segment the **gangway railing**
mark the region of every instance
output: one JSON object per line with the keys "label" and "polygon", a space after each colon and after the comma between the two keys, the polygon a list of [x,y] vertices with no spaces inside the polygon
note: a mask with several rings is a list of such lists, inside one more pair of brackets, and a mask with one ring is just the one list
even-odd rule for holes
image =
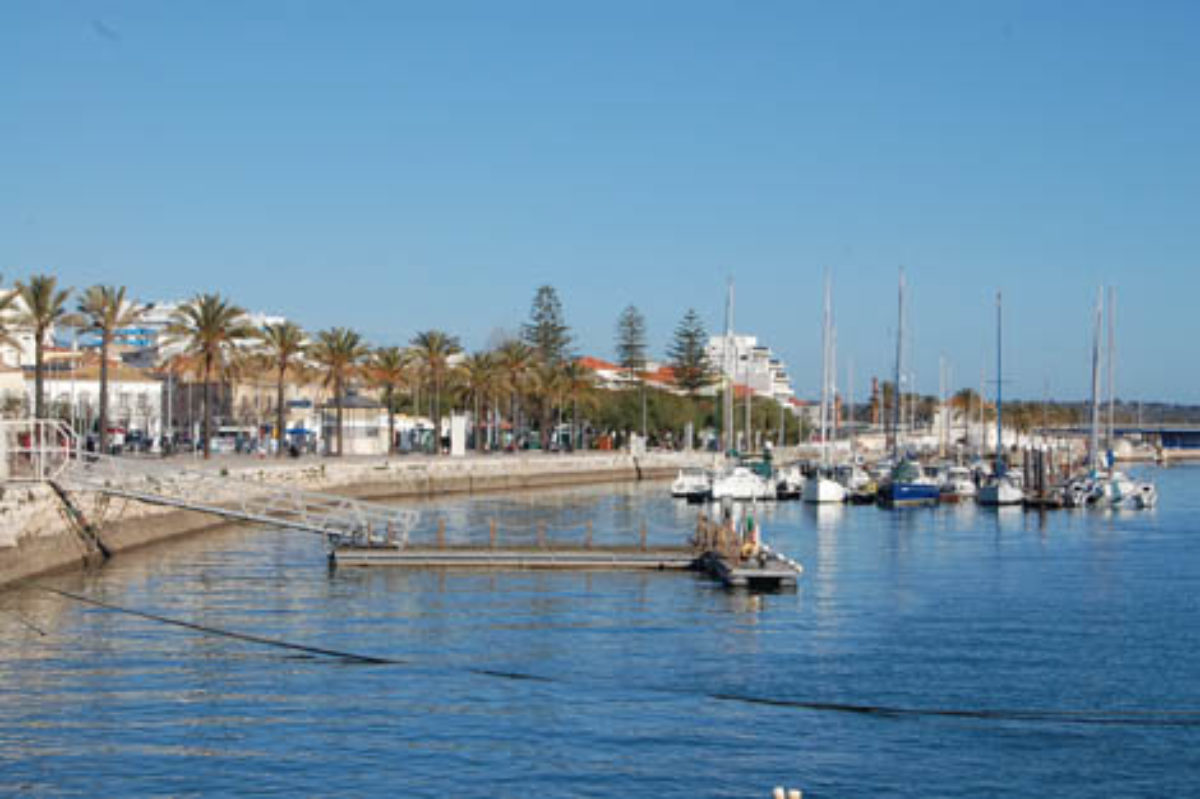
{"label": "gangway railing", "polygon": [[273,483],[241,479],[213,470],[181,467],[167,462],[86,452],[71,429],[59,421],[0,421],[0,479],[11,481],[55,482],[68,489],[98,492],[148,503],[212,514],[233,520],[273,525],[325,535],[335,542],[346,540],[361,545],[407,546],[409,536],[421,517],[416,511]]}

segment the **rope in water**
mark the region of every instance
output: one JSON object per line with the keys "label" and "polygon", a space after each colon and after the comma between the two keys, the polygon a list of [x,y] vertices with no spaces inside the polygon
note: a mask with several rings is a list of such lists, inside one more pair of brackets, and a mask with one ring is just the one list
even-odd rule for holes
{"label": "rope in water", "polygon": [[[985,720],[1101,725],[1178,727],[1200,727],[1200,710],[1158,710],[1136,709],[1100,710],[917,708],[752,696],[725,692],[696,692],[674,689],[647,687],[641,691],[678,696],[700,696],[717,701],[776,707],[872,716],[883,718],[906,718],[935,717]],[[413,665],[410,661],[381,657],[301,644],[194,623],[122,606],[47,586],[36,586],[42,590],[79,603],[205,634],[273,647],[331,657],[347,662],[375,665]],[[525,672],[480,668],[465,668],[468,673],[492,678],[572,685],[572,681]]]}
{"label": "rope in water", "polygon": [[70,592],[46,586],[36,586],[42,590],[77,602],[144,619],[201,633],[279,648],[332,657],[346,661],[380,665],[406,665],[407,661],[372,656],[337,650],[294,643],[281,640],[216,628],[121,606]]}

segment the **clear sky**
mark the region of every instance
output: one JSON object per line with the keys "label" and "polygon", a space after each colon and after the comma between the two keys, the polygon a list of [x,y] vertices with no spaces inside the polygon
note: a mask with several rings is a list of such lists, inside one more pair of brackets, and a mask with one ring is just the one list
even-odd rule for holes
{"label": "clear sky", "polygon": [[1195,350],[1200,302],[1200,3],[1192,2],[630,2],[287,2],[8,0],[0,4],[0,270],[6,283],[35,271],[53,271],[69,284],[122,283],[148,301],[217,289],[248,308],[284,313],[311,328],[350,324],[379,343],[404,343],[417,329],[444,327],[479,349],[497,328],[516,329],[540,283],[556,285],[582,352],[611,357],[616,316],[631,301],[645,311],[656,355],[688,305],[720,329],[726,278],[736,278],[738,330],[757,334],[787,359],[800,394],[813,395],[818,384],[822,272],[832,270],[841,367],[853,358],[858,388],[892,371],[897,266],[905,265],[910,289],[911,347],[919,387],[936,392],[939,354],[945,353],[956,384],[979,385],[980,369],[994,370],[994,294],[1004,291],[1006,396],[1082,398],[1088,389],[1089,309],[1101,282],[1118,286],[1118,395],[1200,402]]}

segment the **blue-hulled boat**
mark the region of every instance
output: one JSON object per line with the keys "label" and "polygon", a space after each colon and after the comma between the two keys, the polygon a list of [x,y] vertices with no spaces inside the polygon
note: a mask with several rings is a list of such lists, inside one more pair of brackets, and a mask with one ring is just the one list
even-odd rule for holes
{"label": "blue-hulled boat", "polygon": [[911,461],[903,460],[893,469],[890,480],[879,488],[878,497],[881,504],[886,507],[910,507],[936,505],[940,502],[940,487],[936,480],[924,475],[920,465]]}

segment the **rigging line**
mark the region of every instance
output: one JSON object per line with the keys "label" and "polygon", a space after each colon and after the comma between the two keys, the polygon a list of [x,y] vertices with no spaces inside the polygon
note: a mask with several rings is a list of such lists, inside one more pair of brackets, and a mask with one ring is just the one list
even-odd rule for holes
{"label": "rigging line", "polygon": [[96,607],[198,632],[269,646],[314,654],[324,655],[347,661],[376,665],[407,665],[407,661],[373,656],[293,643],[281,640],[216,628],[121,606],[62,590],[45,586],[36,586],[42,590],[78,602]]}
{"label": "rigging line", "polygon": [[897,718],[904,717],[935,717],[1103,725],[1140,726],[1200,726],[1200,710],[1112,710],[994,709],[910,708],[783,699],[724,693],[708,693],[708,697],[716,700],[760,705]]}
{"label": "rigging line", "polygon": [[[912,718],[929,717],[1120,726],[1200,726],[1200,710],[1100,710],[916,708],[765,697],[723,692],[708,692],[650,686],[636,689],[651,694],[698,697],[717,701],[889,718]],[[71,600],[169,625],[217,636],[374,665],[413,665],[411,661],[378,657],[299,644],[211,627],[124,607],[70,592],[45,586],[36,587]],[[586,683],[526,672],[467,666],[464,671],[484,677],[585,687]]]}

